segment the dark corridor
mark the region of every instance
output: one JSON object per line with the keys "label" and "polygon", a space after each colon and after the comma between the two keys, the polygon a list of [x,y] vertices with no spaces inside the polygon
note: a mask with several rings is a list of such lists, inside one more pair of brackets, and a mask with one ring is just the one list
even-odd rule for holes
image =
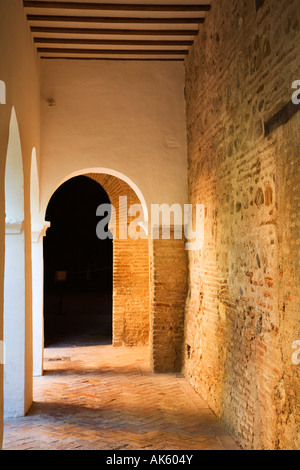
{"label": "dark corridor", "polygon": [[44,321],[45,347],[64,345],[80,345],[111,344],[112,338],[112,240],[99,240],[96,235],[96,225],[99,220],[96,216],[96,209],[101,204],[110,204],[106,191],[96,181],[84,176],[80,176],[72,179],[61,185],[53,195],[47,208],[46,220],[52,222],[44,240],[44,268],[45,278],[44,301]]}

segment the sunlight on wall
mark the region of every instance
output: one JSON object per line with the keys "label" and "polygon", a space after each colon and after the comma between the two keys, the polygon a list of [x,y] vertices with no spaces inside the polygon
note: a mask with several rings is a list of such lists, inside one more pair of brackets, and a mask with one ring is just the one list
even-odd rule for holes
{"label": "sunlight on wall", "polygon": [[19,223],[24,221],[24,185],[23,174],[22,155],[21,144],[17,119],[15,109],[12,107],[7,155],[5,175],[5,201],[6,223]]}
{"label": "sunlight on wall", "polygon": [[23,223],[24,219],[24,188],[22,154],[18,123],[14,107],[11,116],[5,175],[5,209],[6,213],[5,252],[4,312],[4,339],[6,355],[4,369],[4,415],[7,417],[24,415],[25,385],[25,251]]}
{"label": "sunlight on wall", "polygon": [[37,163],[36,150],[34,147],[32,151],[31,166],[31,171],[30,196],[31,216],[31,220],[32,232],[37,228],[39,212],[39,183]]}

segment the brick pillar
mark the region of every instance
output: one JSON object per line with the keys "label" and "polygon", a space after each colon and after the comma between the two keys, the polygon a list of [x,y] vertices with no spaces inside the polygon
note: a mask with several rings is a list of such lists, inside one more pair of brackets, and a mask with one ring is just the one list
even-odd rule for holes
{"label": "brick pillar", "polygon": [[126,346],[145,345],[149,344],[149,261],[148,240],[123,240],[115,239],[113,242],[113,300],[113,344],[115,347]]}
{"label": "brick pillar", "polygon": [[152,239],[150,242],[150,343],[152,370],[155,372],[180,372],[182,363],[182,350],[184,331],[184,318],[185,304],[187,292],[187,257],[185,247],[185,240],[180,240],[174,239],[174,230],[172,230],[170,239]]}

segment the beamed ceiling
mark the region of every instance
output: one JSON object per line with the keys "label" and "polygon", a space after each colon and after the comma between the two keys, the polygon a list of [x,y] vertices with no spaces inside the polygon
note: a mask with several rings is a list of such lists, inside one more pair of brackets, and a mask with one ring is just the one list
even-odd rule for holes
{"label": "beamed ceiling", "polygon": [[66,1],[58,0],[52,1],[22,0],[33,37],[39,56],[43,59],[65,58],[72,59],[81,59],[174,60],[184,60],[199,31],[199,27],[205,20],[205,15],[210,9],[210,0],[206,1],[188,0],[184,1],[174,0],[131,0],[130,4],[117,0],[107,3],[97,1],[91,2],[86,0]]}

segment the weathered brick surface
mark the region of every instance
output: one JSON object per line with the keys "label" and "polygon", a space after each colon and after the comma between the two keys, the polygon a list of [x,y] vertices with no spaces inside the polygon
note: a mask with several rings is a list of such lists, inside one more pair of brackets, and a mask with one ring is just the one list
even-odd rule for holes
{"label": "weathered brick surface", "polygon": [[187,259],[184,240],[175,240],[173,232],[170,239],[153,239],[150,243],[150,317],[151,358],[153,370],[157,372],[169,372],[180,371],[182,364],[182,354],[184,323],[184,316],[185,302],[187,290]]}
{"label": "weathered brick surface", "polygon": [[[94,179],[105,189],[116,212],[116,233],[113,242],[113,343],[115,347],[122,346],[147,345],[149,342],[149,252],[147,239],[120,239],[119,226],[119,220],[120,212],[127,211],[133,204],[140,204],[138,197],[129,185],[121,180],[110,175],[100,174],[89,174],[88,176]],[[119,197],[127,197],[127,206],[124,206],[125,200],[121,200],[121,205]],[[128,227],[133,218],[128,216],[127,227]]]}
{"label": "weathered brick surface", "polygon": [[186,307],[184,369],[192,384],[203,396],[232,433],[245,448],[268,449],[299,449],[299,394],[300,368],[292,363],[292,342],[300,338],[299,312],[300,306],[299,294],[300,194],[300,113],[268,136],[264,137],[264,124],[291,100],[293,80],[300,79],[300,2],[296,0],[266,0],[257,11],[255,1],[242,0],[220,0],[212,2],[212,9],[186,62],[186,87],[189,165],[189,202],[205,204],[205,244],[202,251],[189,253],[189,293]]}
{"label": "weathered brick surface", "polygon": [[114,240],[113,245],[114,254],[113,257],[113,309],[114,313],[113,322],[113,342],[114,346],[128,346],[145,345],[149,344],[149,259],[148,240]]}

